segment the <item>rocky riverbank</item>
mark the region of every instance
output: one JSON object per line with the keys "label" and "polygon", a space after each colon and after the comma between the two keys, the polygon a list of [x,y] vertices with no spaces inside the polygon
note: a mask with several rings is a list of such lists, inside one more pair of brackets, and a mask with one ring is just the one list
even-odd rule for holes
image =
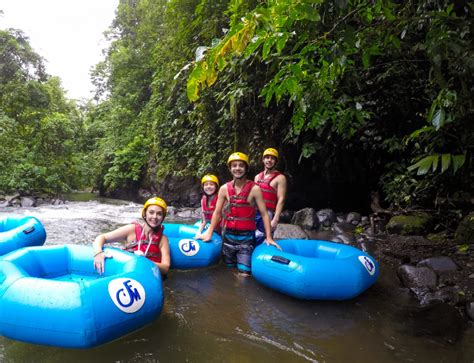
{"label": "rocky riverbank", "polygon": [[59,204],[63,204],[66,202],[62,196],[55,197],[47,196],[24,196],[19,194],[5,195],[0,195],[0,207],[26,207],[24,208],[34,207],[38,206],[42,204],[51,204],[55,205]]}

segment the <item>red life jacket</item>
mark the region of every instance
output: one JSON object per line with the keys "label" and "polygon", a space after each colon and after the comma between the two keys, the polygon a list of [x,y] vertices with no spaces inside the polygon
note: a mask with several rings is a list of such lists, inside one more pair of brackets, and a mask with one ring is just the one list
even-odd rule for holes
{"label": "red life jacket", "polygon": [[266,206],[268,210],[275,211],[278,199],[277,192],[270,184],[277,176],[281,174],[279,171],[274,171],[270,173],[268,177],[265,178],[264,171],[263,171],[257,175],[257,180],[256,182],[260,187],[262,191],[262,195]]}
{"label": "red life jacket", "polygon": [[[217,195],[216,193],[208,197],[206,194],[203,194],[201,201],[201,205],[204,216],[204,218],[206,222],[210,222],[212,218],[213,213],[215,209],[217,201]],[[209,207],[208,204],[208,200],[209,202]]]}
{"label": "red life jacket", "polygon": [[229,198],[229,202],[224,209],[224,224],[226,229],[232,231],[253,231],[256,229],[255,216],[255,207],[248,203],[248,197],[252,188],[255,184],[254,182],[249,180],[243,187],[237,196],[233,181],[227,183],[227,189]]}
{"label": "red life jacket", "polygon": [[[139,242],[140,240],[140,249],[145,255],[149,259],[154,262],[161,262],[162,256],[160,246],[160,242],[163,235],[164,226],[160,226],[158,232],[154,232],[151,236],[151,241],[147,241],[141,225],[135,221],[135,241],[126,246],[125,250],[132,253],[138,249]],[[148,244],[150,245],[148,249]]]}

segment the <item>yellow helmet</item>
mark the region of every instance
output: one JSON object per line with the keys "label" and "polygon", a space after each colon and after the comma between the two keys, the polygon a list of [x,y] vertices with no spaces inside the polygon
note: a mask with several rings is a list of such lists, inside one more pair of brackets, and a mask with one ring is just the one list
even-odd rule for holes
{"label": "yellow helmet", "polygon": [[263,153],[262,157],[264,157],[268,155],[273,156],[278,159],[279,155],[278,151],[274,148],[267,148]]}
{"label": "yellow helmet", "polygon": [[230,163],[233,161],[242,161],[246,163],[248,168],[249,164],[249,159],[247,155],[243,153],[239,152],[235,152],[230,155],[227,162],[227,164],[230,168]]}
{"label": "yellow helmet", "polygon": [[204,175],[201,180],[201,184],[204,184],[206,182],[214,182],[218,187],[219,185],[219,178],[218,180],[217,176],[210,174],[206,174],[208,175]]}
{"label": "yellow helmet", "polygon": [[154,197],[149,199],[145,202],[145,203],[142,209],[142,217],[145,218],[145,214],[146,210],[150,205],[154,205],[158,206],[162,208],[164,212],[165,217],[167,213],[167,206],[166,202],[162,199],[158,197]]}

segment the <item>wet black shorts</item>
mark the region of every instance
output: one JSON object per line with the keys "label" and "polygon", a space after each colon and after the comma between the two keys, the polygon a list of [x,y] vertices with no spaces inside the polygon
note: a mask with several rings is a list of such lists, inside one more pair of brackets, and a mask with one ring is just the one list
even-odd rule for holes
{"label": "wet black shorts", "polygon": [[222,236],[223,238],[223,259],[225,263],[229,266],[237,266],[238,270],[246,272],[251,272],[251,259],[252,253],[254,249],[254,232],[250,232],[250,233],[242,235],[237,235],[226,233]]}

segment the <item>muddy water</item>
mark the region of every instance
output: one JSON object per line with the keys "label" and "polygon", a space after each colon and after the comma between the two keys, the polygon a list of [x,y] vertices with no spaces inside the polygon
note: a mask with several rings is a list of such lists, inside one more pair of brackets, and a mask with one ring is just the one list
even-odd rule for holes
{"label": "muddy water", "polygon": [[[393,271],[382,268],[379,281],[364,294],[353,300],[342,302],[300,301],[267,289],[250,278],[240,278],[221,264],[210,268],[188,271],[172,271],[165,283],[165,307],[159,319],[149,326],[108,344],[89,350],[72,350],[31,345],[0,337],[0,362],[154,362],[398,362],[474,362],[474,328],[458,331],[441,312],[429,315],[409,308],[411,301],[397,289],[398,281]],[[44,206],[28,209],[0,208],[0,215],[11,214],[34,215],[42,221],[48,233],[46,244],[90,244],[97,234],[138,218],[140,206],[134,203],[105,200],[71,202],[58,206]]]}

